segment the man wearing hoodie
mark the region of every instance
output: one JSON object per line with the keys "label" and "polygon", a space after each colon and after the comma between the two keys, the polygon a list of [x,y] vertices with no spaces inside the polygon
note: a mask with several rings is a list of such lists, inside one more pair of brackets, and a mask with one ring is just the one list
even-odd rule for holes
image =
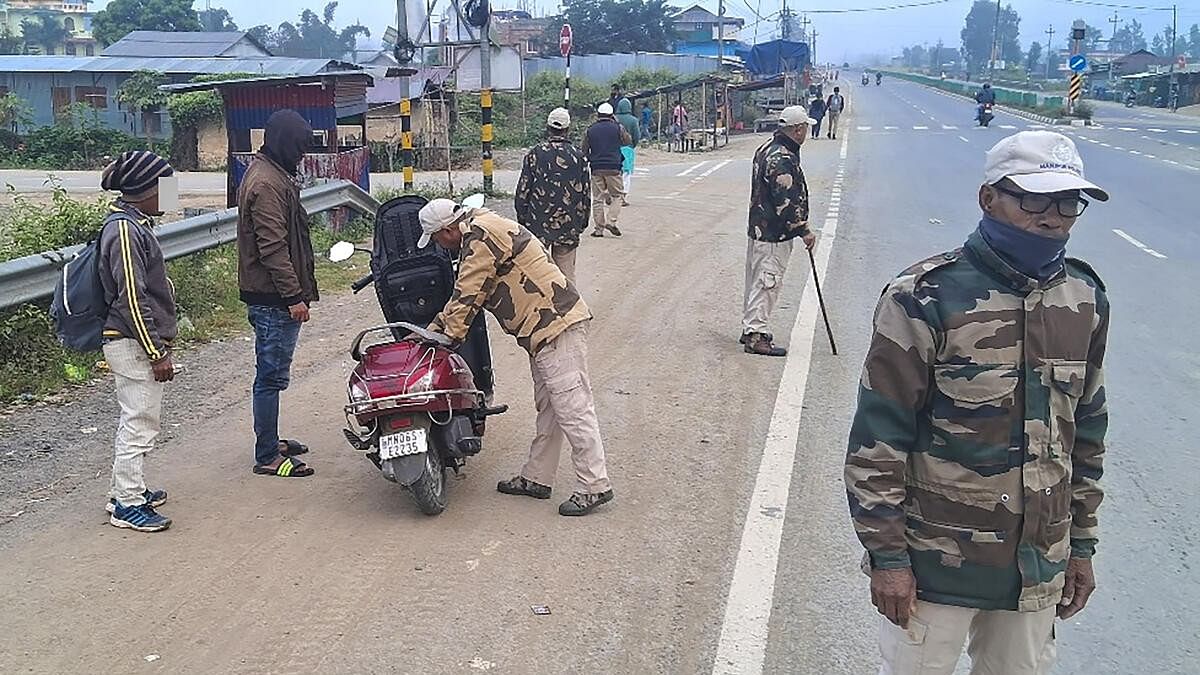
{"label": "man wearing hoodie", "polygon": [[601,103],[597,109],[597,119],[586,132],[581,145],[581,150],[588,161],[591,172],[593,227],[592,237],[603,237],[606,229],[619,238],[622,234],[617,225],[621,204],[624,197],[623,184],[621,179],[622,157],[621,147],[633,143],[628,133],[614,117],[614,109],[609,103]]}
{"label": "man wearing hoodie", "polygon": [[622,161],[622,177],[623,187],[622,206],[628,206],[627,198],[630,192],[637,145],[641,139],[638,119],[632,114],[632,104],[628,98],[623,98],[618,102],[617,111],[617,119],[629,137],[629,142],[621,145]]}
{"label": "man wearing hoodie", "polygon": [[273,114],[266,123],[264,145],[245,174],[238,192],[239,219],[238,232],[240,298],[248,305],[248,318],[255,331],[256,373],[253,388],[253,412],[256,441],[253,473],[283,477],[308,477],[314,470],[294,457],[308,451],[300,442],[279,439],[278,425],[280,392],[288,388],[291,364],[301,325],[309,319],[309,305],[318,299],[308,217],[300,202],[299,164],[311,144],[312,128],[298,112],[286,108]]}

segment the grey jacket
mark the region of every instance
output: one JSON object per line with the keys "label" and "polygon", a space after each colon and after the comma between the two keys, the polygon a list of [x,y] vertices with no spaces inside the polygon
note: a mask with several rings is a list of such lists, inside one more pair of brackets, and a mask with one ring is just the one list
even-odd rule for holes
{"label": "grey jacket", "polygon": [[176,309],[173,285],[167,277],[164,256],[153,229],[154,222],[135,208],[118,200],[111,208],[100,235],[100,278],[109,308],[103,335],[109,339],[129,338],[138,341],[150,360],[155,363],[169,355],[171,342],[177,337]]}

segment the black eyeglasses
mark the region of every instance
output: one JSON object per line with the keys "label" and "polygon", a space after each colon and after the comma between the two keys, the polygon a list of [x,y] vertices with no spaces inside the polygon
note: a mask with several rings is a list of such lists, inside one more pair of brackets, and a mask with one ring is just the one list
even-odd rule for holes
{"label": "black eyeglasses", "polygon": [[1058,214],[1063,217],[1073,218],[1082,215],[1090,203],[1081,197],[1062,197],[1056,198],[1049,195],[1036,193],[1018,192],[996,185],[992,185],[997,190],[1003,193],[1019,199],[1021,209],[1027,213],[1036,214],[1042,214],[1049,210],[1052,206],[1056,206]]}

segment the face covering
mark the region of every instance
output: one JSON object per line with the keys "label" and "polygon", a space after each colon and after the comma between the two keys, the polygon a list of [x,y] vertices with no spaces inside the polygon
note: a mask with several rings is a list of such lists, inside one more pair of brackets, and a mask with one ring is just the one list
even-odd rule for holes
{"label": "face covering", "polygon": [[1031,278],[1046,282],[1062,268],[1067,240],[1042,236],[1016,227],[984,215],[979,224],[979,230],[986,243],[1007,263],[1019,272]]}
{"label": "face covering", "polygon": [[312,128],[299,113],[286,108],[271,115],[265,127],[263,152],[282,168],[293,175],[297,173],[299,163],[309,148],[312,138]]}

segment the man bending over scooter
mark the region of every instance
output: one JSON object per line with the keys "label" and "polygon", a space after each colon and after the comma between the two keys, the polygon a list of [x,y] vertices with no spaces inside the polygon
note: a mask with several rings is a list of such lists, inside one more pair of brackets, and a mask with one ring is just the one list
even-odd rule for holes
{"label": "man bending over scooter", "polygon": [[568,281],[533,234],[518,223],[481,208],[468,208],[447,199],[435,199],[421,209],[419,216],[423,232],[419,245],[422,249],[432,241],[459,255],[459,269],[452,297],[428,328],[444,335],[457,345],[464,340],[475,314],[486,307],[530,355],[537,417],[535,433],[528,460],[517,476],[497,484],[500,493],[549,499],[563,440],[570,442],[577,479],[576,492],[558,508],[562,516],[582,516],[613,499],[587,366],[587,327],[592,315],[573,284]]}

